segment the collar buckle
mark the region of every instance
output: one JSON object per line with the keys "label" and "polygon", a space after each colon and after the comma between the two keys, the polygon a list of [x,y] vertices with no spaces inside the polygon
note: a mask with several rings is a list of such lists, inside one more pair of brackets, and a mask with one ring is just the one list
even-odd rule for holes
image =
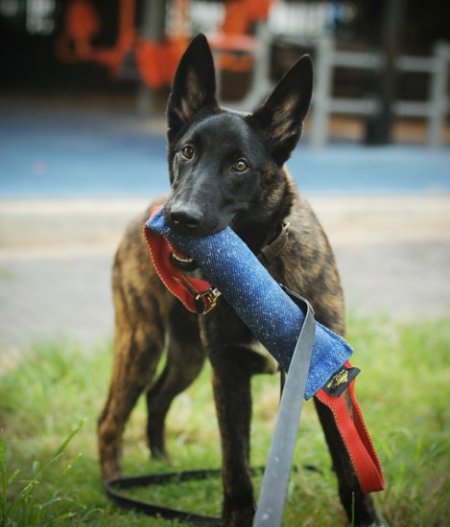
{"label": "collar buckle", "polygon": [[199,314],[205,315],[215,308],[222,293],[216,288],[210,288],[198,293],[194,298],[194,301],[197,312]]}

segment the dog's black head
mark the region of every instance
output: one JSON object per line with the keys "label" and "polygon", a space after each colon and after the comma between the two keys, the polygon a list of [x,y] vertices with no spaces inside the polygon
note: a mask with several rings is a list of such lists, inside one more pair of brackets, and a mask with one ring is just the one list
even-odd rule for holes
{"label": "dog's black head", "polygon": [[214,66],[211,52],[206,39],[202,34],[193,40],[183,56],[178,67],[168,105],[169,170],[172,192],[164,208],[166,221],[174,230],[199,235],[212,234],[231,224],[236,230],[253,224],[258,226],[276,219],[278,214],[281,220],[288,212],[293,198],[287,199],[286,179],[280,170],[300,138],[303,120],[309,108],[312,89],[312,64],[309,56],[302,57],[281,80],[267,100],[253,114],[244,115],[220,109],[217,103]]}

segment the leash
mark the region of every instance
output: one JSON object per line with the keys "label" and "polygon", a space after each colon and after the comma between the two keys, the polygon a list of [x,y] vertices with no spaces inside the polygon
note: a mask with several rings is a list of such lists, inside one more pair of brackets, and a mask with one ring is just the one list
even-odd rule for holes
{"label": "leash", "polygon": [[[259,500],[252,527],[281,527],[291,467],[303,405],[303,397],[298,397],[305,392],[315,334],[315,321],[312,307],[306,299],[283,287],[284,291],[298,304],[303,304],[306,315],[292,358],[283,391],[260,493]],[[347,362],[315,396],[331,410],[362,490],[366,493],[382,490],[385,485],[381,464],[371,439],[359,404],[355,392],[355,379],[360,371]],[[347,387],[350,396],[351,408],[347,406],[343,393]]]}
{"label": "leash", "polygon": [[[143,476],[119,478],[108,482],[104,484],[104,490],[108,498],[119,506],[128,510],[132,510],[153,517],[161,518],[199,526],[207,526],[220,527],[222,524],[221,518],[208,516],[179,510],[150,503],[133,498],[120,491],[138,488],[156,486],[163,486],[175,483],[182,483],[190,481],[199,481],[221,476],[221,469],[210,469],[208,470],[199,470],[176,472],[164,474],[156,474]],[[251,475],[258,475],[263,472],[263,468],[251,469]]]}
{"label": "leash", "polygon": [[[284,290],[305,311],[305,318],[295,346],[282,396],[257,508],[252,527],[277,527],[281,525],[290,471],[303,404],[303,396],[306,387],[315,334],[315,321],[312,309],[308,301],[282,286]],[[383,490],[384,480],[380,462],[367,429],[355,392],[355,378],[360,370],[353,368],[348,360],[315,395],[320,402],[328,407],[332,413],[362,490],[367,493]],[[216,306],[221,293],[207,281],[185,275],[176,265],[176,261],[173,257],[174,250],[165,238],[144,227],[144,231],[154,268],[167,289],[191,312],[204,315]],[[117,491],[145,485],[163,485],[169,483],[203,479],[219,475],[221,470],[202,470],[185,472],[118,479],[105,484],[105,490],[108,497],[122,507],[137,510],[146,514],[198,525],[220,525],[220,519],[154,505],[125,496]],[[279,235],[262,249],[258,259],[270,263],[282,250],[288,237],[288,225],[283,224]],[[346,401],[342,395],[348,387],[351,406],[347,407]],[[160,205],[152,211],[152,215],[161,209]]]}
{"label": "leash", "polygon": [[119,491],[128,490],[135,488],[155,486],[162,486],[177,482],[179,483],[196,480],[202,480],[221,475],[221,470],[212,470],[186,471],[166,474],[119,478],[108,482],[104,484],[104,489],[106,494],[109,499],[121,507],[130,510],[137,511],[149,516],[171,520],[175,519],[179,522],[202,526],[221,526],[221,521],[219,518],[199,515],[146,502],[132,498]]}
{"label": "leash", "polygon": [[290,296],[301,302],[306,310],[306,316],[295,348],[282,394],[278,413],[260,493],[258,504],[253,523],[253,527],[276,527],[281,525],[289,479],[290,472],[301,415],[308,373],[311,360],[315,331],[315,321],[312,308],[307,300],[289,291]]}

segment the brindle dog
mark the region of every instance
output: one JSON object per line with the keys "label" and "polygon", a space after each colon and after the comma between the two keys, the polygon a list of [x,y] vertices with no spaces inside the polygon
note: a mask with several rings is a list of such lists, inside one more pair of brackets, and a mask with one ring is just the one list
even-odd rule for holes
{"label": "brindle dog", "polygon": [[[276,238],[283,220],[290,223],[288,239],[283,251],[267,266],[273,277],[309,299],[314,308],[317,320],[339,333],[344,335],[344,308],[342,291],[332,251],[323,230],[307,202],[297,192],[293,182],[283,167],[300,138],[302,123],[308,111],[312,89],[312,65],[309,56],[302,57],[281,80],[267,100],[251,115],[243,115],[221,109],[217,104],[213,59],[205,37],[199,34],[191,43],[180,62],[168,104],[168,156],[171,190],[164,207],[165,219],[174,230],[199,235],[214,233],[230,224],[256,255],[267,242]],[[166,415],[174,398],[194,381],[208,357],[213,369],[213,389],[221,437],[223,476],[223,525],[227,527],[246,527],[251,525],[255,507],[250,468],[251,375],[270,371],[267,359],[252,349],[253,336],[222,298],[217,308],[205,316],[192,315],[165,289],[152,267],[142,230],[150,208],[126,233],[117,251],[113,269],[113,291],[116,321],[113,370],[107,401],[98,421],[99,448],[102,478],[109,480],[120,476],[121,440],[126,422],[139,396],[145,391],[148,409],[147,437],[152,456],[166,456],[164,429]],[[338,479],[340,497],[347,514],[359,527],[379,523],[370,497],[362,492],[329,410],[315,401]],[[155,379],[158,363],[165,349],[168,356],[164,371]]]}

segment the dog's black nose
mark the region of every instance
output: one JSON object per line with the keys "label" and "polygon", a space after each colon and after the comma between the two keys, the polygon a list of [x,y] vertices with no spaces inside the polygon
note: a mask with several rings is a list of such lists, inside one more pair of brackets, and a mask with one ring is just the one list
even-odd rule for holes
{"label": "dog's black nose", "polygon": [[185,228],[191,230],[198,228],[201,224],[203,219],[203,213],[198,209],[192,206],[183,204],[177,205],[175,204],[171,209],[169,213],[169,220],[173,227],[178,227]]}

